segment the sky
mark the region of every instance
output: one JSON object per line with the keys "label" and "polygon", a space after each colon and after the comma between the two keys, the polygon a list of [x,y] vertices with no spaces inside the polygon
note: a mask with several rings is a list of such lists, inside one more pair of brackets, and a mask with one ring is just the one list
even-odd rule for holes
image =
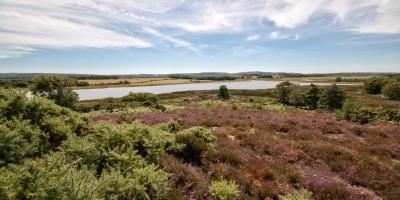
{"label": "sky", "polygon": [[230,72],[253,71],[315,73],[346,72],[400,72],[400,0],[0,0],[0,73],[9,72],[116,74],[215,72]]}

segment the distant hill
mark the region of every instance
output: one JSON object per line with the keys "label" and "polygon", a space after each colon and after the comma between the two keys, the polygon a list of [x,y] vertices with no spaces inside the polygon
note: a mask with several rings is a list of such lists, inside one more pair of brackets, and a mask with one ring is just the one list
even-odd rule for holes
{"label": "distant hill", "polygon": [[306,77],[315,76],[319,77],[334,76],[340,77],[359,76],[376,76],[383,75],[396,76],[400,76],[400,73],[382,73],[362,72],[340,73],[301,73],[279,72],[272,72],[252,71],[247,72],[232,73],[220,72],[212,72],[190,73],[184,73],[162,74],[137,74],[115,75],[108,75],[86,74],[73,74],[51,73],[0,73],[0,79],[28,79],[41,74],[49,74],[62,75],[74,78],[81,79],[107,79],[130,78],[140,78],[138,77],[147,78],[162,77],[169,78],[198,79],[226,80],[238,78],[247,76],[268,77],[276,76],[287,77]]}

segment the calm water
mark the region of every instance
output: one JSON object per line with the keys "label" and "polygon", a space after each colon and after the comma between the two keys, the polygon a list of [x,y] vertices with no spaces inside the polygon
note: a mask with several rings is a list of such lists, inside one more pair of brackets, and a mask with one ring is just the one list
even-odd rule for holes
{"label": "calm water", "polygon": [[267,89],[274,88],[280,81],[261,81],[251,80],[253,81],[233,82],[224,82],[202,83],[184,84],[168,85],[152,86],[130,87],[103,88],[95,89],[79,89],[74,91],[78,93],[80,100],[84,100],[99,99],[111,97],[121,97],[127,95],[130,91],[135,93],[140,92],[144,92],[157,94],[186,91],[207,90],[214,90],[218,89],[222,85],[226,85],[230,89]]}

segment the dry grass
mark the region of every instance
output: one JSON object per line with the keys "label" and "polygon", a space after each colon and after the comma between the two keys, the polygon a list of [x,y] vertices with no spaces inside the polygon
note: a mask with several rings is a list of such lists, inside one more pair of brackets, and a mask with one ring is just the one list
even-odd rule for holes
{"label": "dry grass", "polygon": [[[273,78],[273,80],[282,81],[292,81],[309,82],[324,82],[322,83],[329,82],[335,82],[336,76],[329,76],[327,77],[287,77],[277,78]],[[344,82],[358,82],[363,81],[369,78],[372,78],[369,76],[355,76],[353,77],[341,77],[343,83]]]}

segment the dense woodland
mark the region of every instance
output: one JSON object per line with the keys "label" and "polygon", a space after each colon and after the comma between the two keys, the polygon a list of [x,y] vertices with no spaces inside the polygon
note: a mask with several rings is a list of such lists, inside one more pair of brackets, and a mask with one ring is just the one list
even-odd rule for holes
{"label": "dense woodland", "polygon": [[[43,75],[27,80],[23,87],[13,82],[1,88],[0,95],[0,199],[216,199],[220,200],[247,199],[270,199],[293,200],[326,199],[381,199],[396,200],[400,195],[400,115],[400,81],[392,76],[379,76],[368,79],[362,88],[345,88],[334,84],[330,86],[301,86],[284,81],[273,90],[231,91],[225,86],[221,86],[219,91],[187,92],[159,95],[140,93],[132,93],[124,97],[81,102],[71,88],[76,85],[76,79],[55,75]],[[369,103],[377,102],[378,106],[368,104],[355,100],[356,94],[369,99]],[[25,94],[28,90],[33,94],[30,98]]]}

